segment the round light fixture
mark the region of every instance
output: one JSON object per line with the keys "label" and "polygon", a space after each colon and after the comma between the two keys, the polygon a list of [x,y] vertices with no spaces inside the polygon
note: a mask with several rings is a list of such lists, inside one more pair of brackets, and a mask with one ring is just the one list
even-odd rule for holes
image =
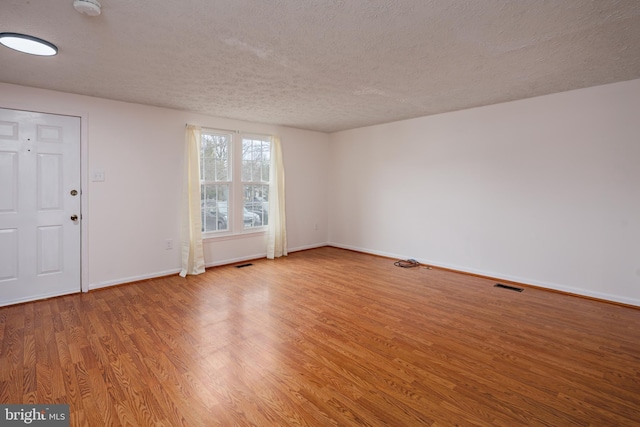
{"label": "round light fixture", "polygon": [[4,32],[0,34],[0,44],[17,51],[33,55],[44,56],[52,56],[57,54],[58,50],[56,46],[51,43],[36,37],[15,33]]}
{"label": "round light fixture", "polygon": [[97,16],[101,14],[101,7],[100,3],[96,0],[74,0],[73,5],[76,10],[81,13],[90,16]]}

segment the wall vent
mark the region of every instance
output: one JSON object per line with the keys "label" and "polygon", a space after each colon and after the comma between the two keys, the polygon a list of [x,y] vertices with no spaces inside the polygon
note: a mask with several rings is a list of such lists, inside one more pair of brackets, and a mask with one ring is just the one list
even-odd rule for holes
{"label": "wall vent", "polygon": [[506,285],[498,283],[497,283],[493,286],[496,287],[501,288],[518,292],[522,292],[524,289],[522,288]]}

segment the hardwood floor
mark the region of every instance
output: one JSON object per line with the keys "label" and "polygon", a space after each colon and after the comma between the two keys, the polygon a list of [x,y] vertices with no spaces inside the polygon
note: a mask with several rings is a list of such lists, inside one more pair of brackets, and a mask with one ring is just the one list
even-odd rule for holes
{"label": "hardwood floor", "polygon": [[296,253],[276,261],[258,260],[246,268],[218,267],[191,278],[170,277],[0,309],[0,403],[70,403],[71,425],[198,426],[335,426],[640,426],[640,310],[531,288],[521,293],[493,287],[494,281],[435,269],[394,267],[392,260],[333,248],[323,248]]}

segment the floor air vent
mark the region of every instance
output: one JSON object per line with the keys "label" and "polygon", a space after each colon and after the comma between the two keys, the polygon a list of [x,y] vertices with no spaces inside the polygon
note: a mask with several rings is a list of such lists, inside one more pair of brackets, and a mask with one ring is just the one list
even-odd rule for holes
{"label": "floor air vent", "polygon": [[497,283],[493,286],[496,287],[501,288],[518,292],[521,292],[525,289],[512,286]]}
{"label": "floor air vent", "polygon": [[254,265],[251,263],[247,263],[245,264],[241,264],[234,267],[238,268],[242,268]]}

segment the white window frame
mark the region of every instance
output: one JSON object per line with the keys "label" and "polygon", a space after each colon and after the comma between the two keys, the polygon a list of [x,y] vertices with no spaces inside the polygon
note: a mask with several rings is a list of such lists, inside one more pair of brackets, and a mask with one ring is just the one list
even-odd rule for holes
{"label": "white window frame", "polygon": [[[227,230],[216,230],[203,232],[203,239],[218,239],[222,240],[249,237],[253,235],[266,233],[267,229],[266,225],[244,228],[244,191],[242,177],[242,152],[243,138],[247,138],[259,140],[263,140],[271,144],[270,137],[265,135],[236,132],[211,128],[202,128],[201,134],[225,135],[229,135],[231,139],[229,166],[231,170],[231,180],[229,183],[229,188],[227,212]],[[201,184],[208,183],[203,181],[201,176]],[[267,181],[265,185],[271,185]],[[223,184],[227,182],[219,182]]]}

